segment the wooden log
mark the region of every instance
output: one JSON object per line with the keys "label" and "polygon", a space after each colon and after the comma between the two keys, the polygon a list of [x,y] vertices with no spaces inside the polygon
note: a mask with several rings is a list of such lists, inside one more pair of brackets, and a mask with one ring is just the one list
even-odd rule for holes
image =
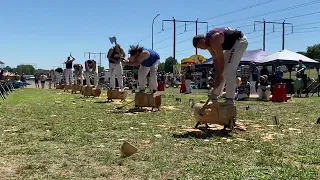
{"label": "wooden log", "polygon": [[80,92],[82,88],[82,85],[78,85],[74,84],[73,86],[72,84],[72,91],[71,89],[72,93],[75,93],[79,91]]}
{"label": "wooden log", "polygon": [[203,106],[205,104],[200,103],[196,103],[194,106],[194,116],[197,122],[204,123],[216,124],[223,125],[229,125],[229,123],[231,119],[235,119],[237,115],[236,107],[233,105],[220,105],[219,103],[215,104],[207,104],[209,105],[205,106],[205,110],[203,114],[203,116],[199,115],[199,111]]}
{"label": "wooden log", "polygon": [[57,84],[56,87],[56,89],[64,89],[64,85],[60,84]]}
{"label": "wooden log", "polygon": [[86,86],[88,85],[84,86],[83,91],[83,93],[84,97],[88,97],[93,95],[93,86]]}
{"label": "wooden log", "polygon": [[72,85],[64,85],[64,91],[72,90]]}
{"label": "wooden log", "polygon": [[108,100],[117,99],[125,100],[127,96],[128,95],[126,91],[122,90],[124,91],[118,90],[110,90],[107,92],[107,96]]}
{"label": "wooden log", "polygon": [[92,91],[92,95],[95,97],[99,97],[101,94],[101,89],[97,88],[93,88]]}
{"label": "wooden log", "polygon": [[161,103],[162,103],[161,96],[161,95],[156,93],[152,94],[138,92],[138,93],[135,94],[135,106],[138,107],[150,107],[160,109]]}

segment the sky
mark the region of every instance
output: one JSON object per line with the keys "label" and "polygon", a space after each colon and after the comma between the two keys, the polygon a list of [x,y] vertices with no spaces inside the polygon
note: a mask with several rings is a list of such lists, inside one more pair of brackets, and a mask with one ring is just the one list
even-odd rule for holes
{"label": "sky", "polygon": [[[154,21],[154,50],[160,54],[162,63],[168,57],[173,55],[173,22],[162,22],[168,20],[197,21],[207,22],[209,30],[215,27],[230,27],[239,29],[247,36],[249,43],[248,50],[262,49],[263,24],[256,23],[254,29],[254,21],[271,21],[293,23],[293,34],[291,24],[286,25],[285,48],[292,51],[305,51],[308,46],[320,43],[320,0],[290,0],[290,5],[288,0],[227,0],[223,1],[211,0],[194,1],[190,0],[172,0],[152,1],[142,0],[136,1],[130,0],[92,0],[88,1],[80,0],[30,0],[26,1],[16,0],[0,0],[0,61],[12,67],[22,64],[30,64],[43,69],[52,69],[62,65],[71,52],[77,63],[83,64],[88,57],[87,52],[106,53],[112,45],[108,37],[116,36],[119,43],[127,53],[130,45],[139,44],[151,49],[152,20],[156,15],[160,14]],[[195,50],[192,45],[192,39],[196,32],[194,23],[188,23],[176,22],[176,58],[179,62],[183,59],[195,54]],[[282,49],[282,25],[266,24],[266,52],[274,53]],[[200,23],[198,27],[198,34],[204,34],[207,30],[207,23]],[[108,69],[108,61],[102,53],[101,65]],[[198,50],[198,54],[210,58],[209,52]],[[99,62],[99,54],[90,56]]]}

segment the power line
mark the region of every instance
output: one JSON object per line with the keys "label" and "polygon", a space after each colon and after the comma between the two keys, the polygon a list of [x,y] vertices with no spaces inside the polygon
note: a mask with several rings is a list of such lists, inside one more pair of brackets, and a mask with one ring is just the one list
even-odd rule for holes
{"label": "power line", "polygon": [[[320,13],[320,11],[318,12],[308,13],[294,16],[286,18],[282,18],[285,19],[291,19],[305,16],[312,15],[318,13]],[[183,43],[181,42],[185,42],[192,39],[193,38],[189,38],[189,39],[184,40],[177,43],[178,44]],[[162,49],[172,46],[170,45],[166,45],[168,46],[164,46],[160,48],[157,49]],[[313,23],[306,23],[297,25],[298,26],[306,25],[311,24]],[[244,27],[253,26],[252,23],[251,25],[247,25],[241,26],[239,27]],[[253,31],[253,32],[246,33],[246,34],[250,34],[255,32]],[[320,23],[320,22],[313,22],[316,23]],[[261,37],[260,35],[259,37]]]}
{"label": "power line", "polygon": [[[277,1],[279,0],[267,0],[262,2],[261,2],[251,5],[235,10],[225,13],[219,14],[213,17],[207,18],[204,20],[202,21],[213,19],[227,15],[233,14],[239,12],[250,9],[261,6]],[[159,33],[158,31],[156,34],[153,35],[160,34],[165,31],[171,30],[174,28],[163,29],[164,26],[162,22],[162,29]],[[152,37],[150,36],[147,37],[142,39],[138,41],[135,42],[138,43],[139,43],[148,39]],[[178,26],[177,28],[184,27],[185,25],[180,25],[182,26]],[[188,23],[187,25],[186,23],[186,26],[190,25],[193,23]]]}
{"label": "power line", "polygon": [[[253,16],[248,17],[238,20],[230,21],[222,24],[214,25],[213,25],[209,27],[217,26],[225,24],[227,24],[242,21],[249,20],[247,19],[252,19],[258,17],[280,13],[286,11],[292,10],[295,9],[312,5],[319,3],[320,3],[320,0],[315,0],[317,1],[307,2],[309,3],[304,3],[297,5],[281,9],[272,11],[270,12],[260,14]],[[284,19],[290,19],[298,17],[310,15],[320,13],[320,11],[318,12],[310,13],[302,15],[295,16],[286,18]],[[276,21],[275,19],[274,21]]]}
{"label": "power line", "polygon": [[[236,22],[242,21],[258,17],[266,15],[268,15],[280,13],[282,12],[291,10],[308,6],[315,4],[320,3],[320,0],[315,0],[317,1],[313,1],[305,3],[304,3],[297,5],[285,8],[284,8],[266,13],[264,13],[253,16],[238,20],[232,21],[225,23],[224,24]],[[316,12],[303,14],[289,17],[282,19],[291,19],[300,17],[307,16],[320,13],[320,11],[318,11]],[[247,27],[254,26],[251,24],[247,24],[249,25],[238,26],[237,28]],[[164,39],[156,43],[156,44],[171,39],[171,36],[170,38]],[[168,45],[156,49],[158,49],[158,50],[166,48],[171,46],[172,45]],[[190,37],[188,40],[184,40],[177,43],[177,44],[190,40]],[[186,33],[184,32],[177,35],[177,36]],[[249,32],[246,34],[251,34],[255,32]],[[192,30],[188,30],[187,32],[194,30],[195,29],[190,29]],[[199,28],[199,30],[204,29],[206,28]],[[149,36],[148,38],[144,38],[146,39],[150,38]],[[181,26],[182,27],[186,25]],[[169,30],[173,28],[168,29]],[[254,6],[253,4],[252,6]],[[306,24],[308,24],[307,22]]]}

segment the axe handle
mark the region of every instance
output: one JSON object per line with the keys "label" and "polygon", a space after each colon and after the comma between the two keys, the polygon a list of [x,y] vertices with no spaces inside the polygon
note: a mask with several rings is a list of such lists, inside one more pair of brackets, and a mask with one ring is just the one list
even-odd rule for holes
{"label": "axe handle", "polygon": [[199,115],[203,115],[204,109],[205,111],[205,106],[207,106],[210,101],[210,99],[209,97],[203,106],[199,111],[199,113],[198,111]]}

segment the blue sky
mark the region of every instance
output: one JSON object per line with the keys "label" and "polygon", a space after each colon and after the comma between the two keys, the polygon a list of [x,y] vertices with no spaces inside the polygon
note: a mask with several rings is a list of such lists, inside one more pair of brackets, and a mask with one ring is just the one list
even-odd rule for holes
{"label": "blue sky", "polygon": [[[77,63],[83,63],[85,59],[84,52],[101,52],[106,53],[111,46],[108,38],[114,35],[127,53],[130,44],[139,44],[151,49],[151,28],[152,20],[159,12],[160,16],[155,20],[154,29],[154,49],[160,54],[162,61],[172,55],[173,49],[173,24],[165,21],[162,32],[162,20],[175,18],[177,20],[196,20],[209,22],[209,30],[216,26],[232,27],[241,29],[249,39],[249,49],[262,49],[262,24],[257,25],[254,33],[253,22],[262,20],[271,21],[277,20],[282,21],[287,17],[286,22],[294,24],[294,33],[291,35],[291,27],[287,26],[285,44],[286,49],[294,51],[304,51],[306,47],[320,42],[320,18],[320,1],[310,0],[290,0],[290,5],[288,0],[269,0],[272,2],[257,6],[258,3],[266,2],[267,0],[246,0],[242,1],[236,0],[221,1],[211,0],[194,1],[188,0],[171,0],[153,1],[141,0],[137,1],[121,0],[114,1],[106,0],[93,0],[89,1],[79,0],[32,0],[24,1],[12,0],[8,1],[2,0],[0,10],[1,33],[0,38],[0,60],[11,66],[15,66],[19,64],[32,64],[39,68],[51,68],[60,66],[71,51]],[[185,30],[184,23],[177,23],[176,57],[179,61],[194,54],[196,50],[192,48],[192,38],[195,34],[195,24],[189,24]],[[282,49],[281,25],[275,25],[275,33],[272,29],[273,25],[267,24],[266,52],[273,53]],[[199,24],[199,33],[206,33],[206,24]],[[103,55],[102,66],[108,67],[107,59]],[[210,58],[206,51],[199,50],[198,53]],[[242,11],[236,11],[249,6],[256,6]],[[96,56],[95,60],[99,60],[99,56]],[[308,3],[310,5],[301,5]]]}

